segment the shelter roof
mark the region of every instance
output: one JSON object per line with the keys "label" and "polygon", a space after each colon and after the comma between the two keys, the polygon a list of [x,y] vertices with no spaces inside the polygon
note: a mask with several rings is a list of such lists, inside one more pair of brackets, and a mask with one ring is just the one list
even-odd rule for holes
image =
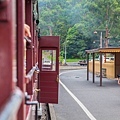
{"label": "shelter roof", "polygon": [[119,48],[113,47],[115,48],[100,48],[96,49],[86,50],[87,53],[113,53],[120,52],[120,46]]}

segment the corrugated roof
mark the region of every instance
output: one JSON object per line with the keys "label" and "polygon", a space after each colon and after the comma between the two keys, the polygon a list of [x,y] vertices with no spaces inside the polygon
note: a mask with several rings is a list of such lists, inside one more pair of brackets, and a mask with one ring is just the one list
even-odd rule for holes
{"label": "corrugated roof", "polygon": [[86,50],[87,53],[94,53],[99,52],[99,49],[93,49],[89,50]]}
{"label": "corrugated roof", "polygon": [[111,53],[120,52],[120,48],[100,48],[96,49],[86,50],[87,53],[101,53],[99,52],[104,53]]}
{"label": "corrugated roof", "polygon": [[106,53],[111,53],[120,52],[120,48],[101,48],[100,47],[99,52]]}

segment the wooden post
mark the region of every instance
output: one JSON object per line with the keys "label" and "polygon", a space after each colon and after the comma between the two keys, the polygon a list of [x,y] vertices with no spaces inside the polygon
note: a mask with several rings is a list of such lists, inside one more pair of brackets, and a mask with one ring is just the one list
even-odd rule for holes
{"label": "wooden post", "polygon": [[89,53],[87,53],[87,80],[89,80]]}
{"label": "wooden post", "polygon": [[93,84],[95,81],[95,53],[93,53]]}
{"label": "wooden post", "polygon": [[[26,9],[25,13],[25,17],[26,25],[27,23],[30,27],[31,33],[31,37],[32,35],[31,40],[32,42],[31,43],[27,43],[26,58],[26,73],[27,73],[32,69],[33,65],[33,7],[32,0],[26,0],[25,3],[25,11]],[[33,94],[33,80],[29,82],[26,86],[26,90],[30,96],[31,95]]]}
{"label": "wooden post", "polygon": [[102,53],[100,53],[100,86],[102,86]]}
{"label": "wooden post", "polygon": [[[16,20],[17,24],[17,37],[16,35],[17,39],[17,79],[18,77],[17,85],[23,92],[24,94],[25,90],[24,83],[25,85],[24,79],[25,75],[24,77],[25,70],[24,72],[24,23],[25,17],[24,19],[25,8],[24,10],[25,4],[23,0],[17,0],[16,3],[17,14],[16,18],[17,16],[17,22]],[[17,119],[20,120],[25,120],[25,114],[24,105],[24,101],[23,101],[19,110]]]}

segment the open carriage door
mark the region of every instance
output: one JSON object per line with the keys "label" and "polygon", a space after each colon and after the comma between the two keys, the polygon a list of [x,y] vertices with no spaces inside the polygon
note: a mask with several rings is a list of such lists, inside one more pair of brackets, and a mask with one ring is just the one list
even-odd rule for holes
{"label": "open carriage door", "polygon": [[40,89],[38,97],[38,101],[41,103],[56,103],[57,105],[58,101],[58,94],[59,78],[59,36],[43,36],[39,38],[39,48],[38,63],[39,61],[38,65],[40,69],[39,78],[38,88]]}

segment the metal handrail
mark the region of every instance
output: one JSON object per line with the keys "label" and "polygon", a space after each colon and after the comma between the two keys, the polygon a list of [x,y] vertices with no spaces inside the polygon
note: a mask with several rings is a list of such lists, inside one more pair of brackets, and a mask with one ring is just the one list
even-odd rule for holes
{"label": "metal handrail", "polygon": [[29,43],[31,43],[32,42],[30,38],[25,36],[24,35],[24,39]]}
{"label": "metal handrail", "polygon": [[30,82],[35,71],[38,73],[39,73],[39,71],[38,64],[36,62],[35,67],[34,65],[30,71],[29,71],[25,77],[25,82],[28,83]]}
{"label": "metal handrail", "polygon": [[0,113],[0,120],[14,120],[14,119],[16,116],[18,111],[23,99],[23,94],[19,88],[16,88],[13,92],[10,98],[6,104],[5,106]]}
{"label": "metal handrail", "polygon": [[6,6],[7,6],[7,4],[11,1],[9,0],[0,0],[0,7],[2,7],[2,8]]}

